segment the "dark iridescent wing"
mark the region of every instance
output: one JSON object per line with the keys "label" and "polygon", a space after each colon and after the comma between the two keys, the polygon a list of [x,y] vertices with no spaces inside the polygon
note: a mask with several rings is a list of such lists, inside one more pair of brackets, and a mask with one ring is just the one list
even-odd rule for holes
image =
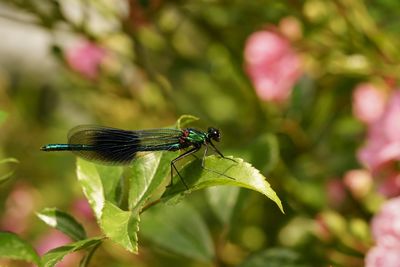
{"label": "dark iridescent wing", "polygon": [[154,129],[135,131],[122,130],[113,128],[91,125],[83,125],[73,128],[68,135],[68,142],[72,145],[81,145],[80,148],[72,151],[78,156],[92,161],[96,161],[108,164],[128,164],[133,160],[138,152],[166,150],[175,150],[179,148],[179,139],[182,135],[182,131],[177,129]]}

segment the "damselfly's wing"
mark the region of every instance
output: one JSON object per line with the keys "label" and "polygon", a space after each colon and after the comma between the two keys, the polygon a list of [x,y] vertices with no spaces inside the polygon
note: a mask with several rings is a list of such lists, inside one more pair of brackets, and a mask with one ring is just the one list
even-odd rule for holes
{"label": "damselfly's wing", "polygon": [[91,125],[84,125],[73,128],[68,135],[69,144],[83,145],[80,149],[72,151],[78,156],[91,161],[99,162],[105,164],[117,164],[115,165],[128,164],[134,160],[138,152],[166,150],[175,150],[179,144],[179,139],[182,135],[182,131],[177,129],[155,129],[135,131],[129,131],[106,127]]}

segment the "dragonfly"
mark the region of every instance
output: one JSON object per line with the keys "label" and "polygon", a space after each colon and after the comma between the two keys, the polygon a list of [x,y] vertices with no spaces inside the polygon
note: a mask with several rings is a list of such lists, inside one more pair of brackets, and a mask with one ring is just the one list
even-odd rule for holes
{"label": "dragonfly", "polygon": [[164,128],[140,130],[124,130],[115,128],[92,125],[80,125],[70,130],[68,134],[68,144],[48,144],[41,147],[41,150],[46,152],[57,151],[70,151],[84,159],[108,165],[124,165],[129,164],[137,158],[140,152],[171,151],[186,150],[170,162],[171,180],[170,185],[172,185],[173,169],[177,173],[180,179],[188,190],[188,187],[176,166],[177,162],[190,155],[197,157],[194,153],[198,152],[203,146],[205,147],[201,165],[203,169],[207,170],[232,179],[234,178],[205,167],[205,158],[210,148],[216,152],[220,157],[236,162],[235,160],[226,157],[218,150],[212,141],[219,142],[221,138],[221,134],[219,130],[213,127],[209,127],[206,132],[193,128],[178,129],[170,128]]}

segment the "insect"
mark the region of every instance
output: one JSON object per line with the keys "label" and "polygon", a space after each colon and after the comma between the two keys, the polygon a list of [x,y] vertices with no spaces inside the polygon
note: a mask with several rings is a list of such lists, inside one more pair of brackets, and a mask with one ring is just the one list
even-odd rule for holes
{"label": "insect", "polygon": [[203,145],[205,148],[202,160],[202,168],[207,170],[232,179],[232,177],[206,168],[204,162],[209,146],[222,158],[234,161],[233,159],[225,157],[214,145],[213,141],[219,142],[221,137],[220,131],[210,126],[206,132],[192,128],[178,129],[161,128],[157,129],[137,130],[123,130],[114,128],[91,125],[81,125],[70,130],[68,134],[68,144],[48,144],[40,148],[43,151],[71,151],[81,158],[105,164],[118,165],[130,164],[138,155],[138,152],[173,151],[189,149],[171,161],[171,185],[172,183],[173,169],[177,173],[180,179],[187,189],[188,187],[178,170],[175,163],[180,160],[199,151]]}

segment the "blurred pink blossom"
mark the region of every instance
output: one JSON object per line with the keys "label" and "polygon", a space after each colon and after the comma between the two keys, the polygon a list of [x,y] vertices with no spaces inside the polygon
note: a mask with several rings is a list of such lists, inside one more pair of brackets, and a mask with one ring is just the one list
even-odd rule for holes
{"label": "blurred pink blossom", "polygon": [[35,195],[35,190],[29,185],[20,183],[15,186],[10,193],[7,198],[5,204],[5,209],[4,213],[0,219],[0,230],[9,231],[20,234],[24,232],[29,226],[29,217],[33,215],[34,210],[37,203],[38,202]]}
{"label": "blurred pink blossom", "polygon": [[86,41],[86,42],[81,43],[77,46],[67,50],[66,59],[71,68],[87,78],[92,79],[96,79],[100,72],[100,66],[104,59],[106,55],[106,50],[95,43]]}
{"label": "blurred pink blossom", "polygon": [[[56,230],[52,229],[38,240],[36,243],[36,250],[40,256],[44,255],[47,252],[55,248],[66,245],[72,242],[72,240],[66,235]],[[69,254],[65,256],[61,262],[57,264],[57,267],[78,266],[79,260],[79,256],[75,253],[71,254]]]}
{"label": "blurred pink blossom", "polygon": [[373,183],[373,181],[371,173],[366,170],[351,170],[347,172],[346,173],[343,180],[345,185],[350,191],[355,198],[361,198],[367,195],[367,193],[371,190]]}
{"label": "blurred pink blossom", "polygon": [[88,220],[92,220],[95,218],[91,207],[89,204],[89,203],[86,198],[82,198],[78,199],[73,203],[72,210],[74,214],[79,215],[77,216]]}
{"label": "blurred pink blossom", "polygon": [[263,100],[280,102],[286,100],[289,96],[294,85],[302,73],[300,61],[299,57],[291,46],[288,40],[281,35],[275,32],[267,30],[263,30],[252,34],[246,41],[244,52],[245,66],[247,72],[252,82],[258,96]]}
{"label": "blurred pink blossom", "polygon": [[[398,197],[390,200],[384,204],[378,214],[376,214],[372,221],[372,230],[373,236],[379,246],[393,247],[395,246],[400,248],[400,197]],[[400,251],[398,251],[398,252],[400,256]]]}
{"label": "blurred pink blossom", "polygon": [[400,194],[400,173],[396,171],[397,172],[393,171],[393,172],[387,175],[386,175],[385,179],[382,184],[379,185],[378,191],[385,196],[390,198],[392,197],[399,196]]}
{"label": "blurred pink blossom", "polygon": [[378,89],[371,84],[364,83],[357,86],[353,94],[353,112],[356,118],[365,123],[371,123],[377,120],[382,114],[384,110],[385,105],[386,97],[385,93],[381,90]]}
{"label": "blurred pink blossom", "polygon": [[36,248],[38,253],[41,255],[45,254],[48,251],[57,247],[65,245],[71,242],[71,239],[66,235],[56,230],[49,230],[51,231],[45,234],[47,235],[42,236],[37,242]]}
{"label": "blurred pink blossom", "polygon": [[373,236],[376,242],[376,246],[369,250],[366,256],[366,266],[371,267],[394,267],[400,266],[400,197],[397,197],[390,200],[384,204],[378,214],[373,218],[371,227]]}
{"label": "blurred pink blossom", "polygon": [[400,90],[396,90],[392,94],[389,99],[381,116],[371,124],[369,125],[366,145],[360,149],[357,156],[360,162],[361,162],[368,168],[373,171],[377,170],[383,165],[392,161],[400,160]]}
{"label": "blurred pink blossom", "polygon": [[368,252],[365,259],[365,267],[400,267],[400,247],[392,247],[376,246],[371,249]]}

